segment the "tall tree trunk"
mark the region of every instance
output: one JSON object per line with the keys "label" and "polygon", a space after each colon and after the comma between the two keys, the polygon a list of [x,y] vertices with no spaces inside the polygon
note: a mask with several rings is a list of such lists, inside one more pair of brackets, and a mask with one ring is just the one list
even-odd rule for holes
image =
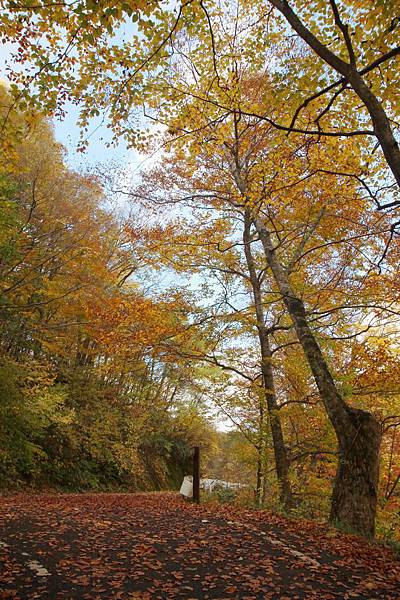
{"label": "tall tree trunk", "polygon": [[338,390],[316,339],[308,323],[304,303],[295,294],[291,286],[287,273],[277,258],[269,232],[260,218],[255,218],[254,223],[262,243],[267,261],[288,312],[294,324],[297,336],[308,361],[328,416],[335,430],[338,441],[339,461],[332,494],[330,519],[332,523],[366,536],[373,537],[375,529],[375,522],[379,468],[379,454],[381,439],[380,425],[373,415],[365,411],[348,406]]}
{"label": "tall tree trunk", "polygon": [[251,249],[251,239],[250,235],[251,221],[250,211],[246,208],[243,236],[244,248],[248,270],[252,288],[257,321],[257,326],[261,356],[261,367],[263,382],[263,389],[268,412],[273,443],[276,472],[279,488],[280,503],[289,511],[293,506],[293,498],[288,474],[289,470],[289,463],[279,416],[274,383],[274,375],[272,365],[272,356],[267,329],[265,325],[265,317],[262,302],[261,286],[257,274]]}
{"label": "tall tree trunk", "polygon": [[262,508],[264,503],[265,495],[265,474],[266,452],[266,448],[265,429],[264,424],[263,411],[261,411],[260,420],[260,439],[259,443],[257,447],[258,452],[257,465],[256,486],[255,495],[255,501],[257,508]]}
{"label": "tall tree trunk", "polygon": [[390,122],[381,102],[375,95],[359,73],[354,68],[349,75],[348,79],[353,89],[363,102],[367,109],[371,118],[375,134],[381,147],[387,163],[395,178],[400,188],[400,151],[398,143],[393,133]]}

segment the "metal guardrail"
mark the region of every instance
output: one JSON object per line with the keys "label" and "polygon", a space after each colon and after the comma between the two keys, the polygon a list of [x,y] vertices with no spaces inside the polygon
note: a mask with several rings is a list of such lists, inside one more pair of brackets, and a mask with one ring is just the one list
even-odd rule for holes
{"label": "metal guardrail", "polygon": [[[200,479],[200,488],[205,491],[212,493],[216,489],[231,489],[235,490],[247,487],[246,484],[230,482],[222,480],[208,478]],[[180,493],[186,497],[193,497],[193,476],[185,476],[180,489]]]}

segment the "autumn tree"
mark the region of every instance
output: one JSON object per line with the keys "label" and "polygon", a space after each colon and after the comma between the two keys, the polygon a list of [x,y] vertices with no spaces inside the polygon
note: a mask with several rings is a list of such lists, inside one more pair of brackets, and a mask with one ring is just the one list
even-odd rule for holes
{"label": "autumn tree", "polygon": [[[131,108],[151,101],[153,90],[163,90],[166,100],[171,92],[163,88],[162,78],[149,78],[146,73],[168,69],[175,54],[175,43],[182,31],[197,38],[216,66],[223,54],[218,44],[218,20],[221,16],[234,27],[235,15],[239,15],[242,23],[246,22],[246,30],[236,29],[236,42],[243,39],[244,30],[251,41],[246,53],[249,64],[262,61],[255,57],[269,54],[272,43],[280,48],[274,59],[280,65],[274,71],[283,73],[284,79],[275,83],[277,99],[289,101],[294,111],[284,119],[260,113],[255,106],[245,106],[243,110],[267,120],[282,130],[295,133],[304,131],[313,136],[363,136],[377,141],[396,182],[400,185],[400,155],[396,138],[395,117],[398,111],[396,92],[397,64],[399,53],[399,22],[394,0],[382,4],[348,1],[322,3],[316,0],[304,7],[302,2],[277,0],[255,1],[242,6],[224,8],[213,2],[186,2],[178,6],[164,7],[156,2],[127,2],[116,5],[104,0],[97,2],[88,2],[49,4],[40,1],[32,7],[22,2],[3,2],[3,39],[16,43],[16,60],[33,65],[29,73],[18,72],[10,66],[10,75],[20,87],[15,89],[16,97],[26,99],[34,97],[51,109],[62,111],[66,99],[83,102],[82,125],[86,128],[90,119],[110,109],[110,120],[118,136],[124,134],[140,143],[140,133],[127,124]],[[378,207],[399,205],[396,199],[386,202],[377,199]],[[364,114],[359,114],[357,100],[364,106]],[[238,46],[230,43],[232,59]],[[350,108],[353,122],[346,126]],[[367,119],[372,123],[372,130],[365,127]],[[213,74],[218,78],[218,66]]]}
{"label": "autumn tree", "polygon": [[[190,211],[191,217],[171,222],[166,211],[167,224],[147,231],[147,241],[142,250],[144,260],[155,260],[181,273],[193,272],[200,276],[215,277],[215,284],[208,283],[209,308],[204,306],[205,314],[193,315],[193,328],[198,323],[215,323],[215,330],[209,336],[208,348],[193,348],[190,355],[192,359],[208,363],[242,379],[244,384],[254,388],[250,393],[258,406],[257,419],[257,436],[251,436],[259,454],[257,473],[256,496],[258,504],[262,503],[265,476],[263,472],[268,434],[268,420],[271,428],[277,476],[280,489],[280,501],[288,511],[293,505],[288,474],[289,465],[275,396],[272,357],[269,338],[276,329],[270,314],[267,326],[262,290],[265,277],[265,262],[253,256],[249,214],[236,207],[226,208],[221,218],[215,192],[215,174],[207,182],[198,180],[188,164],[176,164],[173,158],[162,167],[145,177],[142,187],[130,193],[136,200],[141,199],[145,205],[156,207],[158,211],[179,206],[185,211]],[[240,365],[234,355],[243,352],[241,338],[253,331],[257,332],[261,357],[262,385],[258,391],[258,370],[247,369],[244,361]],[[227,339],[231,345],[235,337],[238,341],[238,348],[223,347],[223,340]],[[211,168],[206,155],[198,170]],[[243,307],[241,296],[250,294],[248,301]],[[219,394],[210,392],[210,398],[214,397],[217,403]],[[203,200],[198,207],[198,197]]]}
{"label": "autumn tree", "polygon": [[[83,100],[82,127],[87,127],[91,118],[107,110],[116,136],[125,136],[128,142],[142,147],[145,141],[140,119],[132,122],[139,105],[147,116],[167,127],[172,138],[187,140],[194,135],[193,155],[201,146],[216,154],[229,152],[236,191],[233,201],[250,212],[251,232],[258,236],[275,285],[293,323],[339,441],[339,469],[334,492],[331,517],[363,533],[372,534],[376,498],[380,429],[373,414],[350,406],[344,399],[313,328],[307,299],[301,289],[309,273],[302,267],[309,243],[324,217],[324,208],[332,202],[336,213],[353,209],[361,225],[368,208],[358,203],[363,194],[379,208],[397,206],[396,191],[386,181],[385,164],[399,182],[399,152],[391,119],[397,111],[396,88],[389,85],[396,75],[393,67],[398,51],[396,43],[398,19],[389,11],[383,13],[355,2],[322,4],[316,2],[293,11],[288,2],[254,2],[245,11],[203,2],[188,2],[175,10],[151,5],[148,12],[137,4],[139,32],[127,41],[118,39],[118,31],[132,7],[110,10],[108,4],[49,7],[40,4],[32,21],[32,9],[17,5],[4,12],[5,35],[19,44],[21,62],[32,56],[37,63],[31,75],[14,73],[14,95],[19,101],[33,97],[56,110],[69,94],[73,101]],[[273,164],[265,145],[237,150],[242,126],[251,129],[261,123],[295,135],[274,138],[273,149],[288,147],[288,155],[277,153]],[[300,246],[294,255],[282,243],[279,222],[293,215],[305,217],[298,204],[308,206],[309,198],[318,198],[318,184],[321,188],[316,214],[302,224]],[[379,236],[381,261],[373,251],[373,259],[382,271],[382,258],[390,271],[395,250],[389,250],[397,225],[388,226],[383,212],[383,229]],[[270,6],[276,7],[313,53],[296,40],[292,48],[287,44],[287,28],[272,20]],[[305,81],[307,94],[288,94],[288,81]],[[347,111],[347,105],[358,98],[365,108],[360,117],[357,110]],[[59,26],[72,9],[71,27],[61,32]],[[248,80],[255,77],[258,82],[254,94],[247,94]],[[377,139],[385,160],[373,152],[371,139]],[[323,247],[339,247],[340,239],[324,239]],[[249,175],[248,157],[254,153],[263,161],[256,160]],[[376,17],[372,23],[361,24],[367,11]],[[345,206],[338,206],[327,191],[335,192]],[[378,179],[379,199],[369,182]],[[44,35],[47,40],[38,51],[37,39]],[[11,18],[14,8],[19,17],[17,27]],[[350,254],[357,274],[361,264]],[[364,129],[365,120],[372,121],[372,129]],[[186,151],[183,145],[177,160],[183,159]],[[326,91],[330,96],[326,104],[322,101]],[[238,126],[232,137],[232,123]],[[343,119],[349,127],[343,132]],[[65,70],[60,80],[61,65]]]}
{"label": "autumn tree", "polygon": [[[400,55],[399,36],[399,20],[394,2],[380,3],[338,2],[331,0],[327,3],[316,2],[310,3],[305,7],[300,3],[283,0],[268,0],[270,4],[278,11],[303,42],[312,50],[311,55],[302,59],[302,67],[306,73],[296,91],[302,97],[286,131],[294,130],[299,113],[316,101],[324,100],[325,105],[313,119],[317,127],[316,135],[369,135],[375,137],[398,186],[400,185],[400,152],[396,136],[396,125],[392,118],[398,113],[398,101],[393,93],[397,78],[398,63],[395,59]],[[361,101],[372,125],[372,131],[362,131],[363,115],[358,115],[360,130],[347,131],[343,126],[350,106],[355,108],[353,94]],[[307,94],[300,90],[303,82],[312,80],[316,75],[318,87]],[[331,108],[335,106],[335,129],[330,128],[328,120],[334,121]],[[394,206],[399,203],[395,201],[387,204]],[[344,105],[342,95],[344,95],[346,104]]]}
{"label": "autumn tree", "polygon": [[194,400],[188,366],[170,353],[166,341],[185,328],[185,294],[146,295],[134,273],[139,268],[135,245],[127,236],[122,218],[107,211],[104,192],[95,177],[72,172],[64,163],[62,147],[55,141],[50,124],[41,115],[16,112],[6,91],[2,88],[3,112],[10,111],[1,142],[7,158],[1,165],[1,197],[0,218],[3,225],[0,243],[0,405],[2,438],[0,447],[2,484],[23,483],[54,485],[69,489],[128,486],[133,489],[178,486],[190,459],[190,444],[202,437],[204,450],[212,446],[213,427],[207,424],[204,411]]}
{"label": "autumn tree", "polygon": [[[329,416],[338,436],[341,456],[336,486],[334,491],[331,516],[332,520],[347,523],[357,530],[372,533],[377,494],[380,429],[378,422],[370,413],[347,406],[333,379],[316,337],[309,325],[303,300],[290,281],[301,281],[299,265],[310,252],[309,245],[320,228],[324,231],[321,248],[329,248],[332,244],[346,247],[346,227],[340,226],[341,235],[337,241],[328,241],[330,233],[324,221],[331,219],[349,223],[354,217],[353,211],[364,211],[366,207],[357,194],[357,186],[350,180],[345,189],[354,198],[348,207],[337,205],[343,194],[343,180],[337,176],[331,179],[329,190],[318,187],[330,169],[324,169],[324,160],[329,166],[330,154],[335,147],[331,142],[323,148],[314,144],[292,149],[281,145],[280,137],[270,136],[270,146],[266,145],[268,130],[262,130],[258,137],[255,125],[233,110],[216,125],[214,120],[200,127],[194,110],[188,103],[186,112],[178,116],[178,124],[185,120],[187,129],[201,131],[195,140],[193,135],[186,143],[194,165],[201,151],[211,161],[212,156],[223,156],[236,189],[221,190],[219,183],[212,190],[218,202],[227,202],[238,209],[249,211],[251,223],[255,226],[274,280],[286,308],[294,323],[299,340],[304,350]],[[287,255],[289,248],[282,242],[280,230],[293,213],[300,217],[300,241],[296,250]],[[387,222],[378,218],[375,226],[382,236],[381,243],[389,229]],[[304,222],[296,210],[297,202],[313,211]],[[359,496],[354,504],[350,499],[358,496],[353,480],[359,474]],[[370,235],[355,231],[352,239],[364,239]],[[354,451],[355,464],[351,465],[348,443]],[[313,178],[309,176],[314,159],[318,164]],[[354,257],[345,252],[345,259],[358,260],[358,249]],[[274,166],[278,161],[281,165],[278,178]],[[197,197],[201,199],[207,191],[202,188]],[[307,181],[305,189],[295,182]],[[313,197],[315,202],[313,210],[308,204]],[[293,309],[300,305],[301,315]],[[357,444],[365,444],[365,448],[355,448]],[[193,174],[193,168],[189,162],[188,170]],[[178,153],[178,159],[184,160],[184,155]],[[202,181],[205,171],[200,167]],[[350,160],[352,170],[357,165]],[[288,239],[297,239],[290,233]],[[344,166],[348,159],[343,155]],[[344,210],[351,210],[347,217]],[[365,501],[365,510],[360,509]],[[222,170],[216,166],[214,171]]]}

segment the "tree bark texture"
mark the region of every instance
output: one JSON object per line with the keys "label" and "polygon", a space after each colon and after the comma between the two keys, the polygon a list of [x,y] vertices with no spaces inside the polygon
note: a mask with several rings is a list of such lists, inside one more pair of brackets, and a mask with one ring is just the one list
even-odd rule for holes
{"label": "tree bark texture", "polygon": [[262,243],[267,261],[286,307],[295,327],[296,333],[312,372],[323,403],[337,436],[339,456],[338,466],[333,488],[330,518],[331,522],[348,530],[370,537],[374,536],[379,470],[379,454],[381,438],[381,431],[379,423],[371,413],[348,406],[342,397],[337,388],[317,340],[308,323],[303,301],[295,295],[286,272],[276,255],[269,232],[261,219],[256,216],[254,223]]}
{"label": "tree bark texture", "polygon": [[289,463],[279,415],[274,383],[274,376],[272,364],[272,356],[268,333],[266,328],[264,311],[262,302],[261,285],[257,275],[251,248],[251,240],[250,236],[251,220],[250,210],[246,209],[243,237],[245,255],[252,288],[257,321],[257,328],[260,346],[261,360],[261,367],[265,400],[267,407],[273,443],[276,472],[279,488],[280,503],[287,511],[293,507],[293,498],[289,478]]}
{"label": "tree bark texture", "polygon": [[257,508],[262,508],[264,503],[265,497],[265,484],[266,480],[265,476],[266,454],[266,442],[264,430],[264,416],[262,413],[260,416],[260,428],[261,434],[259,443],[257,447],[258,452],[257,467],[256,485],[255,496],[255,501]]}

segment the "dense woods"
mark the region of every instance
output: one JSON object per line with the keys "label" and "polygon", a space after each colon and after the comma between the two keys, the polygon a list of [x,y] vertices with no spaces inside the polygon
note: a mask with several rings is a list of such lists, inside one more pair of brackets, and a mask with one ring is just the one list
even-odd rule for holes
{"label": "dense woods", "polygon": [[[1,129],[0,346],[0,471],[3,487],[25,484],[73,489],[153,489],[177,487],[190,466],[191,447],[202,446],[204,474],[247,484],[235,500],[330,522],[346,530],[373,537],[376,524],[379,535],[395,540],[400,528],[399,206],[400,154],[398,145],[400,25],[395,2],[253,0],[247,3],[190,0],[184,3],[87,1],[70,3],[2,2],[2,40],[11,43],[14,62],[7,67],[10,84],[1,91]],[[62,117],[72,103],[80,106],[81,150],[90,152],[90,131],[106,123],[115,140],[157,158],[134,179],[105,166],[92,175],[72,172],[52,131],[51,118]],[[127,208],[120,214],[110,208],[117,195]],[[217,431],[229,422],[230,432]]]}
{"label": "dense woods", "polygon": [[[160,297],[148,298],[133,281],[128,283],[126,278],[138,268],[138,259],[121,222],[105,208],[106,199],[95,178],[71,172],[63,163],[63,150],[55,140],[49,123],[42,117],[12,113],[8,122],[9,132],[5,138],[2,170],[1,307],[1,475],[3,487],[24,482],[47,486],[56,485],[67,489],[110,488],[129,485],[134,489],[176,486],[187,469],[190,446],[208,438],[210,429],[196,404],[187,367],[170,360],[160,345],[163,336],[173,334],[181,321],[179,301],[166,292]],[[2,106],[10,103],[3,90]]]}

